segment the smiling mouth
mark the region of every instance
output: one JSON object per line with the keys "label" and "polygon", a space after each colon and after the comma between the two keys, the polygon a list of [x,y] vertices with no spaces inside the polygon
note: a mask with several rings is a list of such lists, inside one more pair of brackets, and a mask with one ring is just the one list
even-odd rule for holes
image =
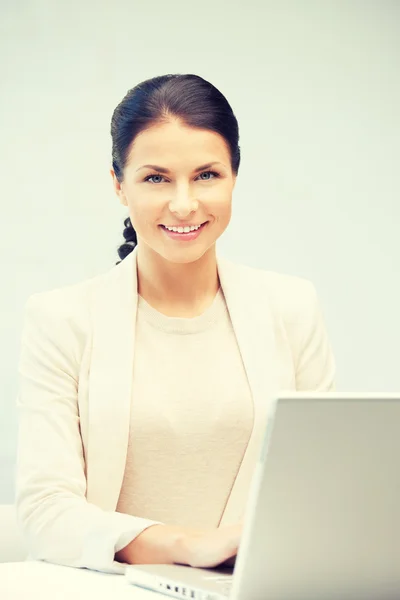
{"label": "smiling mouth", "polygon": [[163,224],[161,224],[158,226],[172,233],[180,233],[171,230],[167,227],[175,227],[173,228],[177,229],[181,228],[184,229],[188,227],[190,228],[190,233],[197,231],[202,228],[202,227],[208,223],[208,221],[204,221],[206,222],[202,222],[200,225],[194,226],[198,229],[191,230],[191,226],[192,228],[193,226],[187,225],[167,226]]}
{"label": "smiling mouth", "polygon": [[[182,240],[188,241],[196,239],[200,236],[202,232],[208,225],[209,221],[206,221],[200,225],[197,229],[186,231],[173,231],[168,229],[162,224],[158,226],[163,230],[165,235],[172,239],[179,240],[184,241]],[[184,229],[181,225],[180,229]],[[189,228],[189,226],[186,227]]]}

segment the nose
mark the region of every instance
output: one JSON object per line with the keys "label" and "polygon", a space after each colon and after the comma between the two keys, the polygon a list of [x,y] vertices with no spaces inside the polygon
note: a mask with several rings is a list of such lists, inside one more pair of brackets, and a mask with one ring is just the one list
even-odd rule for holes
{"label": "nose", "polygon": [[198,201],[193,198],[186,192],[177,193],[169,202],[169,208],[171,212],[180,217],[184,218],[198,209]]}

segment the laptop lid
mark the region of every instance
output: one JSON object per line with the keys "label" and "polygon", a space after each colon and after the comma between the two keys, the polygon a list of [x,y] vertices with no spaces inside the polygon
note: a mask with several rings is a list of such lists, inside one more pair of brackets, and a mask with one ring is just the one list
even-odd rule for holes
{"label": "laptop lid", "polygon": [[334,394],[296,393],[278,397],[268,425],[264,444],[254,478],[247,508],[244,533],[236,564],[231,600],[332,600],[336,598],[384,599],[400,597],[400,394]]}

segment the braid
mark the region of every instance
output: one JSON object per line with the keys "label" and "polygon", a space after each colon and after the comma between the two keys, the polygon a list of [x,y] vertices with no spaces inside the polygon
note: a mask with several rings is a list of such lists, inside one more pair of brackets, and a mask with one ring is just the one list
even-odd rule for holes
{"label": "braid", "polygon": [[123,235],[126,241],[118,248],[118,254],[121,260],[116,263],[117,265],[130,254],[134,249],[137,245],[137,237],[136,232],[133,227],[129,217],[124,220],[125,227],[123,231]]}

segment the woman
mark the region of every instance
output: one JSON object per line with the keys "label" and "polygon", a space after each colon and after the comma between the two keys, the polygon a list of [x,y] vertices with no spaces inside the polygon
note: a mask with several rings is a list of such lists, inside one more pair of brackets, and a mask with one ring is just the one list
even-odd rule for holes
{"label": "woman", "polygon": [[314,288],[308,281],[235,264],[217,255],[216,242],[230,222],[233,191],[240,163],[238,125],[228,101],[214,86],[196,75],[168,75],[145,81],[128,92],[112,116],[113,160],[111,174],[117,196],[129,212],[124,233],[126,242],[119,250],[121,261],[107,273],[77,284],[30,296],[26,308],[20,364],[20,422],[17,489],[17,510],[32,558],[110,572],[123,571],[124,563],[179,563],[197,566],[213,566],[234,559],[239,544],[245,504],[271,401],[279,390],[333,390],[335,365]]}

